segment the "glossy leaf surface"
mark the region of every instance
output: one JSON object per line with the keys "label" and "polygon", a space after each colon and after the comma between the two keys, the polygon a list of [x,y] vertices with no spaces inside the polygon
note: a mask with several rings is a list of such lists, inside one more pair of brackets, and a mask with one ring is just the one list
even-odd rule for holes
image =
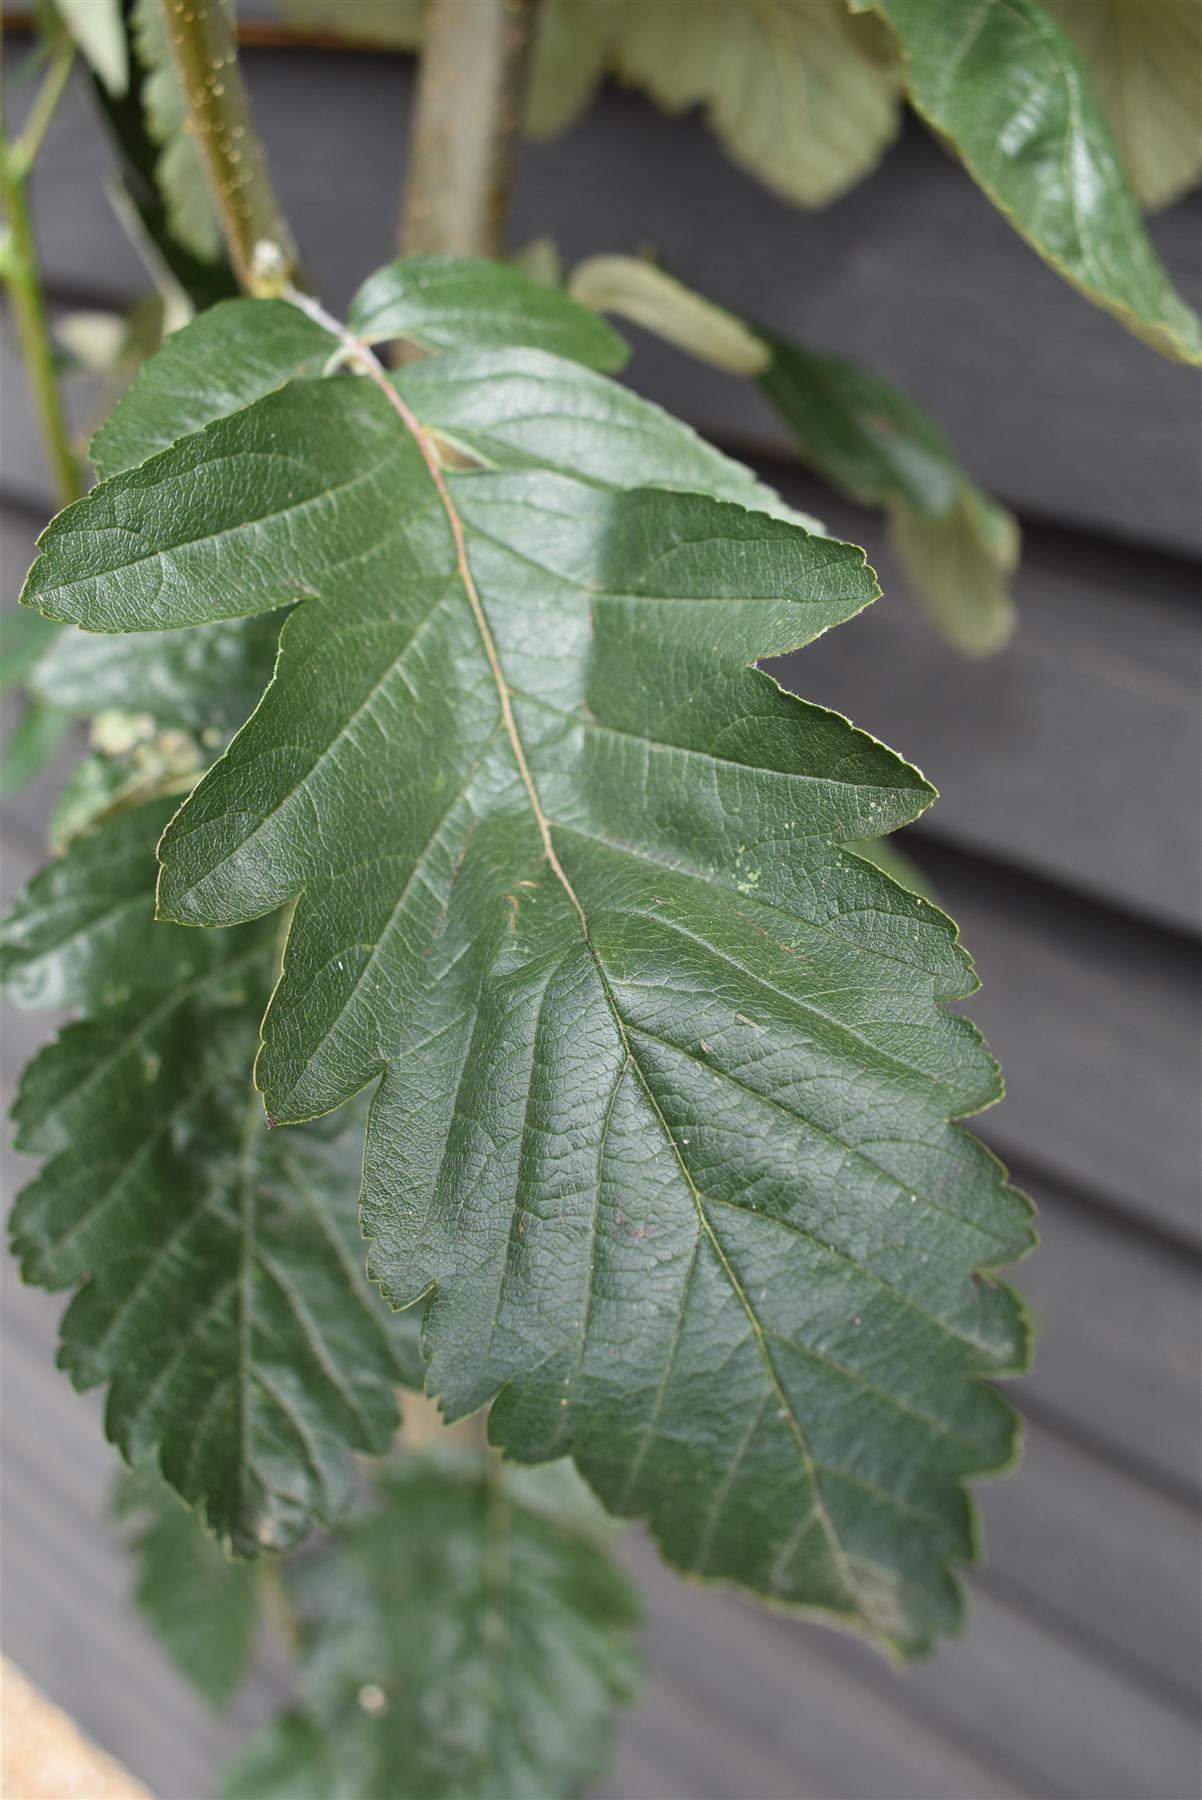
{"label": "glossy leaf surface", "polygon": [[851,0],[861,10],[872,3],[898,36],[910,95],[918,111],[954,144],[970,173],[1021,234],[1056,270],[1140,337],[1164,353],[1194,363],[1202,362],[1202,334],[1197,316],[1176,293],[1145,232],[1102,105],[1078,50],[1052,16],[1033,0],[978,0],[967,6],[943,5],[936,0]]}
{"label": "glossy leaf surface", "polygon": [[401,337],[431,352],[469,344],[477,348],[519,346],[545,350],[603,371],[620,369],[629,352],[625,342],[589,308],[535,282],[512,267],[482,260],[441,257],[411,257],[385,266],[370,277],[352,301],[349,316],[350,329],[370,343]]}
{"label": "glossy leaf surface", "polygon": [[1093,78],[1134,191],[1144,206],[1160,208],[1179,198],[1202,179],[1202,7],[1194,0],[1046,0],[1047,6],[1079,48]]}
{"label": "glossy leaf surface", "polygon": [[152,358],[145,363],[91,443],[91,456],[99,476],[105,479],[133,466],[218,418],[249,404],[298,375],[319,374],[335,347],[328,333],[295,307],[281,300],[240,298],[219,302],[170,335]]}
{"label": "glossy leaf surface", "polygon": [[[996,1098],[997,1075],[972,1028],[937,1004],[972,989],[972,970],[943,915],[839,847],[912,820],[932,795],[917,772],[836,715],[792,699],[753,667],[856,613],[877,591],[860,552],[712,495],[756,492],[749,476],[595,374],[533,351],[456,352],[405,371],[395,404],[386,380],[298,381],[102,486],[52,526],[27,592],[42,608],[101,629],[161,628],[306,599],[285,626],[277,675],[255,716],[186,805],[162,843],[161,910],[193,924],[247,920],[301,895],[257,1070],[271,1117],[288,1122],[331,1110],[377,1079],[366,1150],[364,1212],[374,1275],[401,1306],[434,1291],[424,1330],[429,1385],[454,1417],[492,1401],[491,1435],[524,1461],[572,1455],[611,1510],[647,1515],[673,1562],[851,1620],[903,1651],[921,1647],[959,1615],[949,1564],[975,1549],[963,1478],[1009,1460],[1011,1411],[979,1378],[1021,1365],[1026,1331],[1015,1299],[982,1273],[1027,1247],[1027,1210],[987,1153],[948,1122]],[[402,414],[416,418],[496,466],[432,475]],[[652,478],[711,493],[624,488]]]}

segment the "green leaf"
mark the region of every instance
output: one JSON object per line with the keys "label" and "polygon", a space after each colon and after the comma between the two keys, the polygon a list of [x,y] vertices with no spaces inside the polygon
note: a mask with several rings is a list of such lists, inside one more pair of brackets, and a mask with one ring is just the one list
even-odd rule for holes
{"label": "green leaf", "polygon": [[170,46],[162,0],[131,0],[130,21],[135,51],[144,71],[141,93],[147,133],[160,146],[154,176],[166,209],[170,233],[185,250],[205,263],[215,261],[221,252],[221,236],[200,149],[189,129],[186,108]]}
{"label": "green leaf", "polygon": [[480,260],[430,256],[409,258],[386,265],[365,282],[350,305],[349,324],[354,332],[370,344],[401,337],[431,352],[470,344],[476,349],[522,346],[548,351],[599,370],[619,370],[629,353],[625,342],[585,304],[536,282],[512,266]]}
{"label": "green leaf", "polygon": [[1145,232],[1097,93],[1077,50],[1051,16],[1032,0],[982,0],[968,10],[924,0],[849,0],[859,10],[873,3],[901,43],[910,95],[917,110],[954,144],[971,175],[1027,241],[1064,277],[1155,349],[1191,363],[1202,363],[1202,331],[1197,316],[1176,293]]}
{"label": "green leaf", "polygon": [[988,655],[1001,648],[1009,639],[1018,620],[1008,586],[1019,559],[1020,537],[1016,519],[966,482],[948,512],[935,518],[900,504],[889,505],[893,541],[917,594],[937,628],[957,648],[970,655]]}
{"label": "green leaf", "polygon": [[458,451],[488,467],[517,469],[535,467],[563,472],[605,486],[655,485],[705,493],[777,515],[820,534],[821,524],[788,508],[776,493],[668,413],[600,375],[534,350],[492,351],[464,350],[413,366],[396,379],[398,388],[419,418]]}
{"label": "green leaf", "polygon": [[7,691],[22,685],[39,658],[58,634],[55,626],[30,610],[14,606],[0,611],[0,688]]}
{"label": "green leaf", "polygon": [[1145,207],[1165,207],[1197,185],[1202,176],[1202,9],[1194,0],[1044,0],[1081,52],[1092,76],[1133,189]]}
{"label": "green leaf", "polygon": [[731,159],[785,199],[802,206],[822,206],[864,178],[895,136],[900,120],[900,70],[891,46],[861,20],[851,19],[842,0],[699,0],[683,11],[676,0],[599,0],[608,29],[609,58],[622,78],[647,89],[663,108],[676,114],[700,105]]}
{"label": "green leaf", "polygon": [[568,290],[584,304],[599,311],[614,312],[654,332],[699,359],[735,374],[759,375],[771,359],[768,348],[743,321],[692,291],[665,271],[643,258],[608,255],[588,258],[573,270]]}
{"label": "green leaf", "polygon": [[119,96],[126,92],[129,78],[128,57],[121,0],[55,0],[56,8],[74,41],[93,70],[110,93]]}
{"label": "green leaf", "polygon": [[40,774],[70,729],[72,721],[68,713],[35,700],[25,704],[18,720],[5,739],[0,765],[0,793],[10,795],[21,790]]}
{"label": "green leaf", "polygon": [[269,617],[250,620],[214,623],[185,635],[173,632],[147,633],[131,640],[118,640],[72,631],[60,631],[29,675],[30,692],[70,715],[83,718],[111,708],[147,714],[160,723],[207,735],[207,741],[224,740],[246,718],[271,678],[280,622]]}
{"label": "green leaf", "polygon": [[[959,1592],[946,1566],[976,1550],[964,1479],[1011,1460],[1014,1418],[984,1377],[1014,1371],[1026,1357],[1022,1308],[985,1273],[1029,1247],[1028,1209],[987,1152],[949,1122],[997,1098],[997,1073],[970,1024],[940,1006],[975,981],[950,921],[840,846],[908,823],[933,796],[917,772],[836,715],[789,697],[751,664],[804,644],[875,597],[862,552],[709,495],[603,485],[659,479],[748,493],[752,479],[601,377],[533,351],[455,352],[388,378],[297,382],[99,488],[49,528],[26,598],[102,630],[155,628],[272,607],[311,591],[285,626],[276,677],[257,712],[179,814],[162,843],[161,910],[193,924],[243,921],[300,895],[257,1069],[272,1118],[291,1122],[331,1110],[378,1079],[365,1150],[364,1214],[372,1270],[395,1305],[433,1293],[424,1332],[429,1388],[456,1418],[492,1401],[491,1437],[525,1462],[571,1454],[611,1511],[645,1515],[676,1565],[831,1614],[910,1652],[959,1619]],[[406,412],[501,468],[430,474]],[[286,472],[263,449],[292,446]]]}
{"label": "green leaf", "polygon": [[982,496],[955,459],[932,420],[897,389],[877,375],[848,362],[816,354],[791,343],[766,336],[772,359],[760,378],[765,393],[791,429],[803,459],[838,490],[857,500],[886,507],[891,521],[893,539],[917,592],[937,626],[960,650],[982,655],[998,648],[1010,637],[1016,619],[1007,583],[1018,559],[1019,533],[1013,515]]}
{"label": "green leaf", "polygon": [[166,339],[161,349],[145,363],[91,443],[91,456],[99,476],[105,479],[132,467],[214,420],[246,406],[298,375],[319,374],[337,346],[326,331],[284,300],[238,298],[222,302],[206,310]]}
{"label": "green leaf", "polygon": [[50,1158],[13,1207],[12,1234],[26,1280],[49,1288],[77,1287],[63,1322],[60,1361],[79,1387],[109,1384],[106,1429],[130,1463],[157,1454],[164,1476],[238,1555],[294,1543],[313,1519],[330,1522],[351,1494],[351,1449],[384,1452],[398,1423],[392,1387],[405,1361],[394,1354],[389,1317],[360,1274],[355,1208],[362,1137],[354,1118],[299,1133],[268,1133],[250,1078],[261,1010],[270,989],[274,930],[261,926],[234,933],[196,933],[152,924],[154,845],[175,804],[161,801],[117,815],[36,879],[12,911],[0,947],[5,992],[18,1003],[75,1007],[84,1012],[25,1071],[15,1109],[18,1148]]}
{"label": "green leaf", "polygon": [[89,754],[73,765],[55,801],[46,835],[47,847],[53,855],[60,855],[70,842],[113,808],[120,801],[127,786],[128,772],[122,763],[100,754]]}
{"label": "green leaf", "polygon": [[349,1522],[323,1556],[292,1566],[288,1578],[302,1619],[303,1712],[287,1715],[255,1738],[227,1777],[225,1792],[239,1800],[349,1800],[468,1800],[486,1793],[494,1800],[565,1800],[602,1769],[609,1746],[613,1708],[634,1696],[639,1671],[631,1639],[638,1608],[628,1583],[589,1534],[521,1501],[496,1463],[485,1469],[480,1458],[409,1455],[379,1475],[376,1510]]}
{"label": "green leaf", "polygon": [[205,1533],[152,1469],[142,1468],[124,1475],[114,1495],[114,1512],[120,1520],[141,1520],[132,1544],[138,1562],[137,1603],[176,1665],[214,1707],[227,1704],[245,1676],[253,1647],[257,1615],[253,1569],[247,1564],[230,1561],[217,1541]]}

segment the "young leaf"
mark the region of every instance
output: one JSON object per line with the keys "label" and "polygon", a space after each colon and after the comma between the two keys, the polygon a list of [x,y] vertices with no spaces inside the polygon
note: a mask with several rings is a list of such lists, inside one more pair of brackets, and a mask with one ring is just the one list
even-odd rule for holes
{"label": "young leaf", "polygon": [[427,0],[279,0],[279,10],[286,21],[300,32],[332,32],[350,42],[365,42],[371,46],[407,50],[419,49],[424,28]]}
{"label": "young leaf", "polygon": [[849,0],[855,10],[874,5],[900,40],[911,99],[919,112],[955,146],[970,173],[1021,234],[1063,276],[1142,339],[1171,357],[1202,364],[1202,328],[1195,313],[1176,293],[1145,232],[1098,97],[1078,51],[1054,19],[1034,0],[983,0],[967,9],[919,0]]}
{"label": "young leaf", "polygon": [[228,1703],[245,1675],[253,1646],[257,1615],[254,1571],[248,1564],[230,1561],[217,1541],[207,1535],[151,1468],[141,1468],[124,1474],[114,1494],[114,1513],[119,1519],[140,1521],[132,1544],[139,1566],[135,1599],[176,1665],[214,1707]]}
{"label": "young leaf", "polygon": [[92,69],[110,93],[119,96],[126,92],[129,76],[127,44],[120,0],[55,0],[56,7],[68,31]]}
{"label": "young leaf", "polygon": [[869,173],[896,133],[900,119],[900,71],[892,46],[849,15],[842,0],[719,0],[695,0],[684,12],[675,0],[598,0],[607,26],[610,59],[622,78],[647,88],[661,106],[675,113],[703,104],[711,125],[732,158],[784,198],[805,207],[826,204]]}
{"label": "young leaf", "polygon": [[[162,844],[161,910],[196,924],[250,919],[300,894],[257,1070],[272,1118],[297,1121],[334,1108],[378,1078],[365,1155],[364,1215],[374,1274],[398,1306],[434,1291],[424,1331],[429,1386],[454,1418],[492,1400],[491,1435],[523,1461],[571,1455],[612,1511],[645,1514],[674,1563],[840,1617],[909,1652],[957,1621],[960,1597],[947,1566],[976,1547],[964,1478],[1010,1460],[1012,1412],[980,1378],[1022,1365],[1026,1327],[1015,1297],[982,1274],[1029,1246],[1028,1209],[984,1150],[949,1122],[997,1098],[997,1072],[968,1023],[938,1006],[975,985],[949,920],[839,846],[911,821],[933,795],[918,773],[841,718],[788,696],[751,664],[805,643],[875,597],[862,552],[704,494],[603,486],[653,478],[749,491],[750,479],[597,375],[533,351],[458,352],[388,377],[295,383],[100,487],[50,527],[25,597],[93,629],[147,629],[272,608],[311,592],[285,626],[276,678],[254,717],[182,810]],[[443,472],[426,427],[510,467]]]}
{"label": "young leaf", "polygon": [[855,499],[887,508],[896,545],[917,592],[941,630],[958,648],[975,655],[994,651],[1010,637],[1015,617],[1007,580],[1017,563],[1019,535],[1014,517],[982,495],[955,460],[934,423],[902,393],[880,377],[851,363],[811,352],[787,341],[765,337],[772,359],[760,377],[764,391],[791,429],[803,458],[834,487]]}
{"label": "young leaf", "polygon": [[158,802],[114,817],[31,883],[6,925],[2,949],[5,992],[22,1004],[74,1005],[89,1016],[65,1029],[25,1070],[15,1110],[18,1147],[50,1158],[13,1207],[12,1231],[26,1280],[52,1288],[79,1287],[63,1321],[60,1361],[81,1388],[108,1382],[107,1430],[131,1463],[156,1453],[167,1479],[238,1555],[295,1542],[313,1518],[328,1523],[350,1495],[352,1448],[384,1452],[398,1423],[392,1385],[400,1376],[387,1314],[360,1274],[355,1212],[361,1138],[352,1116],[338,1129],[268,1134],[250,1079],[259,1015],[270,987],[273,932],[268,926],[210,935],[151,925],[155,842],[175,804]]}
{"label": "young leaf", "polygon": [[287,1576],[301,1617],[304,1709],[266,1727],[226,1777],[225,1793],[237,1800],[376,1800],[463,1800],[486,1793],[495,1800],[565,1800],[601,1770],[608,1750],[614,1706],[633,1698],[639,1672],[631,1638],[637,1619],[636,1599],[624,1578],[589,1534],[519,1499],[499,1465],[473,1457],[407,1455],[378,1476],[375,1511],[349,1520],[324,1554],[291,1567]]}
{"label": "young leaf", "polygon": [[1195,0],[1060,0],[1044,0],[1081,51],[1092,76],[1136,196],[1146,207],[1165,207],[1195,186],[1202,174],[1202,9]]}
{"label": "young leaf", "polygon": [[629,354],[626,343],[589,308],[534,281],[512,266],[481,260],[429,256],[408,258],[384,266],[364,283],[350,305],[349,327],[369,344],[401,337],[428,351],[449,350],[468,343],[477,349],[522,346],[548,351],[599,370],[619,370]]}
{"label": "young leaf", "polygon": [[743,321],[685,286],[664,270],[643,258],[610,255],[590,257],[573,269],[568,291],[590,308],[619,314],[665,338],[696,358],[733,373],[756,376],[770,362],[770,351]]}

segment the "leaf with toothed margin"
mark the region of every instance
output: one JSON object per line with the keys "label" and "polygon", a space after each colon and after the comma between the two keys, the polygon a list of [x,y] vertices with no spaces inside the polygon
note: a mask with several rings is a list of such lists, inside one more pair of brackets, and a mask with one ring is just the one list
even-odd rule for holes
{"label": "leaf with toothed margin", "polygon": [[351,1494],[353,1449],[383,1453],[398,1425],[393,1384],[415,1378],[412,1330],[381,1303],[365,1282],[355,1218],[362,1136],[356,1112],[298,1133],[269,1133],[250,1076],[273,963],[273,925],[204,934],[152,923],[154,846],[175,805],[158,802],[115,816],[34,880],[5,923],[2,945],[4,992],[22,1004],[71,1006],[82,1012],[25,1070],[15,1108],[18,1148],[49,1159],[13,1205],[12,1236],[27,1282],[76,1292],[63,1319],[59,1361],[80,1388],[108,1383],[107,1432],[130,1462],[157,1456],[164,1476],[238,1555],[295,1542],[313,1521],[332,1521]]}
{"label": "leaf with toothed margin", "polygon": [[300,1704],[259,1731],[239,1754],[221,1789],[229,1800],[329,1800],[333,1796],[390,1796],[390,1800],[463,1800],[487,1794],[493,1800],[566,1800],[601,1770],[609,1747],[616,1705],[633,1699],[640,1671],[632,1637],[639,1613],[635,1593],[596,1535],[558,1504],[555,1492],[476,1454],[408,1454],[378,1474],[371,1510],[354,1517],[321,1552],[288,1568],[288,1590],[299,1629]]}
{"label": "leaf with toothed margin", "polygon": [[[951,1122],[998,1097],[997,1072],[971,1025],[942,1006],[976,984],[950,921],[841,845],[892,831],[924,810],[934,791],[914,769],[841,717],[786,695],[754,662],[802,646],[876,597],[862,552],[712,494],[738,482],[680,428],[640,430],[638,404],[592,372],[521,351],[454,353],[388,378],[298,381],[99,488],[49,529],[25,598],[94,629],[153,629],[271,609],[308,593],[284,627],[276,676],[254,716],[179,813],[161,844],[160,910],[192,924],[246,921],[300,896],[257,1067],[271,1117],[290,1123],[332,1110],[372,1083],[363,1210],[372,1272],[398,1306],[432,1293],[424,1330],[428,1387],[456,1417],[494,1401],[490,1435],[522,1461],[571,1455],[612,1511],[645,1515],[674,1564],[854,1623],[900,1652],[918,1651],[960,1616],[952,1565],[977,1548],[965,1479],[1011,1460],[1014,1416],[987,1380],[1024,1364],[1027,1332],[1020,1304],[990,1273],[1029,1247],[1028,1209],[991,1156]],[[491,466],[444,473],[416,444],[406,411]]]}

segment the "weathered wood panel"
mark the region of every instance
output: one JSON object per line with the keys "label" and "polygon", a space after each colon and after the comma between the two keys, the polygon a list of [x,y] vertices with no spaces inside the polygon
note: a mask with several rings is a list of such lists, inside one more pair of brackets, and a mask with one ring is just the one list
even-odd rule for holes
{"label": "weathered wood panel", "polygon": [[1002,1154],[1031,1171],[1090,1195],[1192,1247],[1200,1241],[1198,1143],[1194,1125],[1201,1067],[1197,1025],[1198,946],[1190,940],[1154,931],[1041,885],[1002,864],[986,866],[926,839],[914,848],[942,903],[959,924],[984,986],[966,1005],[1008,1074],[1006,1100],[973,1122],[973,1128]]}
{"label": "weathered wood panel", "polygon": [[1090,541],[1047,527],[1028,527],[1016,591],[1020,622],[1012,643],[999,655],[980,661],[963,657],[943,643],[918,612],[878,514],[835,501],[816,484],[761,467],[797,505],[819,511],[833,533],[865,545],[885,593],[872,609],[772,669],[784,685],[846,713],[926,770],[941,793],[918,830],[1009,863],[1144,917],[1193,932],[1202,912],[1202,721],[1197,704],[1202,667],[1198,568],[1186,562]]}
{"label": "weathered wood panel", "polygon": [[1038,1331],[1035,1372],[1017,1393],[1020,1406],[1076,1440],[1100,1449],[1128,1471],[1147,1473],[1174,1490],[1196,1497],[1202,1484],[1202,1409],[1199,1405],[1199,1371],[1202,1366],[1202,1309],[1196,1258],[1100,1212],[1087,1200],[1073,1199],[1043,1181],[1025,1180],[1021,1162],[1014,1174],[1039,1204],[1040,1249],[1015,1272],[1016,1283],[1032,1304]]}

